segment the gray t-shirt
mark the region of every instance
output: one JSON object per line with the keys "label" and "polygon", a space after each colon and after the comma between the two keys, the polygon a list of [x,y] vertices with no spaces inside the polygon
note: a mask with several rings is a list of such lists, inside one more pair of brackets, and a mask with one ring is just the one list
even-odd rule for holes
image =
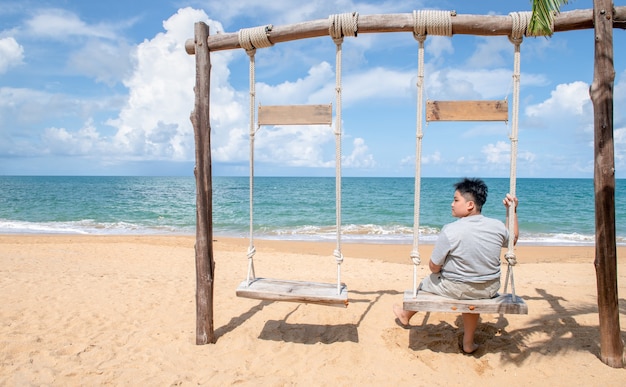
{"label": "gray t-shirt", "polygon": [[509,232],[501,221],[480,215],[472,215],[458,220],[443,227],[434,247],[431,260],[435,265],[442,265],[441,274],[446,278],[454,281],[480,283],[500,277],[500,256],[502,247],[508,246]]}

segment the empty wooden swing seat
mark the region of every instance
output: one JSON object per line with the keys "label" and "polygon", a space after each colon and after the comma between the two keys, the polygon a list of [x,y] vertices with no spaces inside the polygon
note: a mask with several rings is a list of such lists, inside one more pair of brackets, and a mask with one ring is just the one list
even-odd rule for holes
{"label": "empty wooden swing seat", "polygon": [[408,310],[426,312],[446,312],[469,313],[519,314],[528,314],[528,309],[527,305],[521,297],[510,294],[502,294],[490,299],[466,300],[459,300],[446,297],[423,291],[418,291],[417,296],[413,297],[413,290],[405,290],[404,295],[403,309]]}
{"label": "empty wooden swing seat", "polygon": [[330,306],[347,307],[348,303],[348,293],[347,286],[342,283],[338,292],[337,284],[264,278],[255,278],[249,283],[245,280],[241,282],[236,291],[236,295],[240,297],[263,300],[276,301],[284,301],[306,303]]}
{"label": "empty wooden swing seat", "polygon": [[[332,104],[304,105],[275,105],[259,106],[257,112],[257,130],[254,124],[255,94],[255,52],[257,47],[268,47],[273,44],[267,37],[271,26],[239,30],[239,45],[246,50],[250,58],[250,225],[250,243],[248,251],[248,277],[236,288],[236,296],[261,300],[307,303],[330,306],[348,307],[347,286],[341,282],[340,268],[343,258],[341,251],[341,195],[341,119],[337,119],[335,126],[336,151],[335,157],[336,179],[336,207],[337,247],[334,253],[337,265],[337,282],[333,284],[314,282],[276,279],[256,277],[254,269],[253,259],[255,252],[253,241],[254,237],[253,207],[254,167],[254,139],[256,131],[266,125],[333,125]],[[337,39],[344,36],[348,29],[341,29],[342,17],[333,17],[331,26],[339,26],[338,30],[332,30],[331,34],[337,46],[336,57],[336,83],[337,117],[341,117],[341,43]],[[356,14],[350,14],[349,18],[355,20],[352,24],[354,30],[353,35],[356,37]]]}

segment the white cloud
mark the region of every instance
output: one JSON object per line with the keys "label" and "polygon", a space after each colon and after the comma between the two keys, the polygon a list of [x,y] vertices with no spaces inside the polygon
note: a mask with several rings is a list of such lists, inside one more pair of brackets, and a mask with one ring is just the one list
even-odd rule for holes
{"label": "white cloud", "polygon": [[257,134],[255,138],[255,159],[261,162],[294,167],[329,167],[334,166],[334,157],[325,157],[323,144],[334,144],[334,135],[331,127],[325,126],[315,125],[313,126],[294,126],[272,127],[263,127]]}
{"label": "white cloud", "polygon": [[43,153],[58,155],[87,156],[91,154],[100,154],[99,149],[101,140],[99,134],[90,120],[86,125],[75,133],[71,133],[64,128],[46,128],[42,136],[43,148]]}
{"label": "white cloud", "polygon": [[[256,161],[288,166],[321,167],[334,167],[334,135],[332,129],[327,126],[309,126],[303,127],[275,126],[273,127],[262,127],[255,137],[255,157]],[[324,103],[332,103],[335,108],[335,75],[329,63],[323,62],[311,67],[305,77],[275,85],[264,83],[256,83],[256,105]],[[217,137],[213,156],[222,161],[242,161],[247,159],[249,123],[247,94],[235,92],[225,86],[221,91],[228,95],[229,101],[219,109],[225,116],[215,118],[220,122],[229,122],[230,128],[221,128],[228,131],[228,136]],[[410,75],[388,71],[378,68],[366,74],[360,73],[347,75],[342,83],[344,108],[356,99],[364,98],[397,96],[398,87],[408,89]],[[350,155],[344,157],[345,167],[369,168],[375,166],[375,162],[363,139],[359,138],[352,141],[354,147]],[[384,82],[365,82],[371,76],[387,80]]]}
{"label": "white cloud", "polygon": [[590,104],[589,89],[589,85],[582,81],[578,81],[567,84],[560,84],[551,93],[551,97],[543,102],[535,105],[528,106],[526,109],[526,115],[533,117],[561,117],[563,114],[581,116],[584,112],[585,107]]}
{"label": "white cloud", "polygon": [[[51,55],[55,58],[61,55],[66,56],[68,69],[73,75],[78,74],[93,77],[99,82],[113,85],[119,82],[128,75],[131,68],[130,54],[132,49],[119,32],[133,25],[136,19],[116,20],[112,22],[101,22],[90,24],[82,20],[80,16],[70,11],[58,8],[44,8],[35,11],[34,15],[24,22],[24,26],[15,30],[25,39],[39,42],[44,41],[50,50],[55,51]],[[56,46],[53,42],[62,42],[67,45],[71,45],[71,49],[67,49],[62,46]],[[31,61],[43,53],[33,52]]]}
{"label": "white cloud", "polygon": [[481,69],[505,66],[510,65],[512,74],[513,63],[512,59],[514,50],[514,45],[510,43],[506,37],[495,37],[497,38],[478,37],[477,40],[481,43],[477,43],[476,48],[473,54],[468,60],[468,65],[472,67]]}
{"label": "white cloud", "polygon": [[626,70],[619,74],[614,90],[614,138],[615,160],[616,170],[621,171],[626,170],[626,114],[624,113],[624,109],[618,108],[626,104]]}
{"label": "white cloud", "polygon": [[[0,89],[0,128],[4,133],[13,134],[15,138],[27,136],[39,129],[36,124],[54,121],[60,118],[69,117],[85,121],[96,112],[111,110],[118,107],[119,101],[119,96],[111,95],[97,99],[79,98],[63,94],[23,88],[13,88],[5,87]],[[48,127],[56,126],[53,124]]]}
{"label": "white cloud", "polygon": [[622,127],[614,130],[614,147],[615,151],[614,155],[615,159],[615,166],[619,171],[626,169],[626,127]]}
{"label": "white cloud", "polygon": [[[433,47],[446,43],[439,51],[431,49],[425,68],[425,87],[428,98],[457,100],[464,99],[497,99],[512,98],[513,86],[513,57],[514,47],[506,37],[476,37],[477,43],[471,43],[471,47],[476,47],[464,63],[455,63],[454,57],[447,59],[439,58],[443,52],[451,53],[455,51],[452,45],[452,39],[444,37],[433,37]],[[521,83],[522,89],[534,86],[546,86],[550,81],[543,75],[524,72],[524,68],[522,66]],[[470,42],[467,37],[463,37],[466,41]],[[458,51],[462,52],[465,46]],[[436,42],[434,38],[440,38]]]}
{"label": "white cloud", "polygon": [[[414,92],[414,85],[411,81],[413,80],[415,75],[413,71],[402,72],[380,67],[375,67],[362,72],[357,72],[345,75],[342,83],[343,97],[343,102],[347,105],[355,104],[361,101],[374,98],[410,98]],[[334,81],[331,86],[334,90]]]}
{"label": "white cloud", "polygon": [[[219,143],[212,143],[212,158],[217,161],[226,162],[236,162],[246,160],[248,156],[249,146],[249,131],[247,128],[237,127],[233,127],[228,131],[228,135],[221,135]],[[212,139],[216,139],[215,130],[212,130]]]}
{"label": "white cloud", "polygon": [[[0,94],[8,97],[0,99],[0,112],[7,112],[10,119],[36,119],[44,122],[55,115],[80,113],[88,122],[83,128],[74,131],[66,127],[50,126],[39,136],[43,147],[25,147],[15,142],[14,150],[22,154],[47,154],[100,156],[106,160],[116,156],[121,160],[161,160],[186,161],[193,160],[195,153],[193,130],[189,117],[194,104],[193,90],[195,78],[194,57],[187,54],[184,48],[185,40],[193,37],[193,28],[196,21],[203,20],[213,25],[203,12],[187,8],[181,10],[163,23],[166,31],[136,46],[133,73],[123,82],[129,88],[129,94],[117,118],[108,120],[107,124],[118,130],[111,136],[102,136],[90,116],[98,111],[104,111],[116,102],[117,96],[104,100],[77,99],[61,94],[6,88],[0,89]],[[227,138],[229,127],[241,123],[240,105],[233,102],[236,93],[228,93],[228,85],[222,79],[227,78],[228,71],[224,62],[230,55],[213,55],[214,86],[227,92],[214,93],[212,118],[227,127],[218,127],[220,133],[227,132],[226,136],[215,136],[222,139]],[[81,62],[76,55],[72,65],[95,76],[102,81],[111,82],[125,70],[126,49],[100,43],[97,48],[109,50],[100,61]],[[109,60],[119,54],[119,68]],[[79,33],[81,24],[75,22],[74,29]]]}
{"label": "white cloud", "polygon": [[422,156],[422,164],[439,164],[442,160],[441,154],[439,151],[435,151],[433,154]]}
{"label": "white cloud", "polygon": [[[589,95],[588,86],[585,82],[579,81],[570,83],[558,85],[551,93],[549,98],[535,105],[530,105],[525,109],[526,117],[522,120],[524,133],[520,135],[520,139],[524,138],[525,148],[537,155],[536,162],[540,164],[549,164],[551,170],[561,170],[564,175],[575,173],[588,173],[593,170],[593,110]],[[558,156],[564,157],[561,161]],[[558,143],[557,148],[553,145]]]}
{"label": "white cloud", "polygon": [[498,141],[497,143],[493,144],[488,144],[483,147],[481,151],[486,157],[486,161],[491,164],[501,164],[508,163],[510,159],[510,145],[502,141]]}
{"label": "white cloud", "polygon": [[[193,36],[193,24],[201,19],[212,25],[211,30],[219,30],[220,26],[208,20],[204,12],[187,8],[180,10],[164,23],[165,32],[139,45],[136,51],[136,66],[132,75],[124,83],[129,89],[129,99],[117,118],[108,123],[118,129],[113,139],[114,152],[130,158],[184,160],[193,160],[195,154],[193,131],[189,116],[194,104],[193,88],[195,79],[194,57],[185,53],[184,42]],[[228,66],[234,54],[218,52],[212,56],[211,100],[212,156],[216,162],[240,162],[248,160],[249,142],[249,124],[248,91],[236,91],[229,83],[230,73]],[[333,137],[332,129],[327,126],[311,126],[303,127],[278,126],[262,128],[255,136],[255,161],[290,166],[327,167],[334,164],[334,158],[326,156],[327,144],[332,143]],[[334,73],[328,63],[323,62],[311,68],[306,76],[291,82],[287,81],[277,85],[256,83],[256,102],[264,104],[326,103],[334,100]]]}
{"label": "white cloud", "polygon": [[264,83],[257,83],[256,87],[257,97],[257,102],[264,105],[283,104],[327,103],[333,101],[335,96],[334,91],[334,85],[335,77],[334,72],[329,63],[323,62],[312,67],[308,72],[307,76],[293,82],[287,81],[274,86]]}
{"label": "white cloud", "polygon": [[[440,151],[435,151],[431,154],[421,154],[421,165],[437,165],[442,163],[443,159],[442,155]],[[407,167],[407,170],[412,171],[415,169],[415,165],[416,155],[410,155],[405,157],[400,160],[400,166]]]}
{"label": "white cloud", "polygon": [[619,107],[614,109],[614,122],[616,126],[626,126],[626,114],[625,109],[619,108],[626,104],[626,69],[622,73],[617,75],[617,80],[614,87],[614,107]]}
{"label": "white cloud", "polygon": [[[196,21],[202,20],[210,24],[212,31],[221,30],[221,25],[209,20],[204,12],[187,8],[180,10],[163,24],[166,32],[145,41],[136,48],[136,66],[132,75],[124,83],[129,89],[128,101],[117,118],[108,122],[118,129],[113,139],[114,151],[129,158],[181,160],[193,160],[195,154],[193,130],[189,117],[194,103],[193,91],[195,76],[194,57],[185,53],[184,42],[193,36],[193,26]],[[217,52],[211,56],[211,102],[212,156],[216,162],[242,162],[248,160],[249,142],[249,124],[248,91],[237,91],[230,84],[230,71],[228,67],[235,56],[232,52]],[[290,127],[262,127],[255,137],[255,157],[257,161],[289,166],[326,167],[334,164],[334,158],[327,156],[326,145],[333,142],[332,129],[326,126]],[[264,104],[325,103],[334,101],[334,73],[328,63],[323,62],[312,67],[306,76],[293,82],[287,81],[277,85],[256,83],[256,102]]]}
{"label": "white cloud", "polygon": [[194,103],[193,91],[195,76],[194,57],[187,54],[184,48],[186,39],[193,37],[193,28],[196,21],[203,20],[208,22],[206,14],[202,11],[187,8],[180,10],[163,23],[166,32],[157,34],[153,39],[144,41],[136,48],[136,66],[133,73],[124,83],[129,88],[129,97],[125,107],[121,111],[118,118],[108,122],[119,130],[114,137],[114,146],[120,152],[132,157],[186,161],[194,158],[194,137],[189,115]]}
{"label": "white cloud", "polygon": [[[230,74],[227,66],[233,58],[232,54],[222,55],[217,54],[212,56],[211,113],[213,159],[217,161],[230,162],[240,162],[247,161],[249,157],[249,135],[250,129],[249,90],[237,91],[228,83]],[[334,164],[334,159],[326,155],[327,144],[331,143],[333,139],[332,129],[327,126],[264,126],[255,135],[255,161],[288,166],[326,167]],[[334,73],[327,62],[321,62],[310,69],[305,77],[291,81],[286,81],[276,85],[258,82],[255,87],[256,94],[255,109],[259,105],[329,103],[334,100],[334,90],[329,86],[334,79]],[[243,77],[248,77],[247,71]]]}
{"label": "white cloud", "polygon": [[527,151],[518,151],[518,160],[522,160],[529,163],[533,163],[536,160],[537,156],[533,152]]}
{"label": "white cloud", "polygon": [[308,20],[323,19],[333,14],[352,12],[356,11],[363,15],[402,12],[423,7],[423,1],[411,1],[407,0],[397,1],[360,2],[351,0],[336,0],[331,2],[324,0],[314,0],[298,3],[296,7],[291,0],[276,0],[269,2],[260,2],[256,0],[239,0],[235,2],[209,1],[202,6],[212,18],[218,15],[222,21],[227,24],[237,17],[243,14],[254,15],[260,19],[269,20],[276,25],[280,25],[300,22]]}
{"label": "white cloud", "polygon": [[[481,152],[485,155],[487,163],[502,165],[509,167],[510,166],[511,148],[511,144],[503,141],[499,141],[494,144],[488,144],[482,147]],[[523,161],[531,163],[535,160],[536,156],[534,153],[527,151],[519,151],[518,149],[517,160],[515,161]]]}
{"label": "white cloud", "polygon": [[4,73],[11,67],[21,64],[23,60],[24,56],[24,50],[22,46],[12,37],[6,38],[0,38],[0,74]]}
{"label": "white cloud", "polygon": [[369,151],[368,147],[365,143],[364,139],[360,138],[355,138],[353,141],[353,148],[352,152],[348,155],[343,157],[342,162],[344,167],[353,168],[373,168],[376,166],[376,162],[373,156]]}
{"label": "white cloud", "polygon": [[[443,68],[439,69],[429,65],[426,69],[426,75],[425,88],[429,98],[457,100],[464,99],[512,99],[513,85],[512,75],[513,69],[502,68],[484,69]],[[521,88],[546,84],[546,80],[544,76],[529,74],[522,74]]]}
{"label": "white cloud", "polygon": [[[34,10],[34,17],[19,20],[10,32],[0,34],[0,74],[24,61],[24,50],[17,40],[28,50],[26,69],[37,67],[41,90],[28,90],[29,84],[18,84],[21,88],[0,88],[0,146],[3,154],[50,154],[110,157],[107,161],[144,160],[192,161],[194,157],[193,129],[189,117],[194,104],[195,58],[185,53],[184,42],[193,36],[193,24],[201,20],[210,24],[212,34],[225,29],[201,10],[183,8],[163,23],[163,33],[145,32],[143,23],[128,33],[143,33],[144,42],[131,46],[121,32],[133,19],[112,22],[98,21],[62,9]],[[344,46],[343,100],[344,118],[354,136],[344,144],[344,165],[359,168],[384,168],[396,161],[374,160],[373,154],[399,159],[398,154],[377,150],[398,147],[401,154],[410,154],[395,128],[414,126],[416,41],[408,34],[362,34],[356,39],[346,39]],[[578,81],[581,72],[555,71],[548,60],[535,65],[526,54],[522,68],[535,72],[522,74],[522,103],[540,102],[525,108],[520,124],[520,162],[541,164],[554,153],[564,154],[562,165],[580,165],[588,168],[593,123],[587,84]],[[484,39],[484,43],[458,44],[463,38],[432,37],[427,40],[426,97],[440,99],[501,99],[512,95],[512,46],[506,39]],[[334,44],[327,38],[299,40],[257,52],[257,104],[333,103],[335,108]],[[212,156],[215,163],[247,164],[249,147],[248,59],[242,50],[224,50],[211,53],[211,134]],[[331,14],[357,10],[361,15],[403,13],[420,8],[422,2],[397,1],[369,2],[313,0],[297,6],[286,0],[263,4],[250,0],[235,2],[204,2],[204,7],[212,18],[217,17],[237,28],[269,22],[279,25],[326,18]],[[257,161],[276,166],[334,167],[334,135],[328,126],[294,127],[263,127],[256,140]],[[454,134],[459,141],[450,141],[451,136],[432,136],[422,163],[462,172],[464,167],[495,170],[496,162],[508,167],[509,144],[504,141],[506,129],[492,129],[482,124]],[[615,86],[615,124],[616,160],[626,160],[624,113],[618,108],[626,103],[626,75]],[[365,111],[381,116],[389,114],[394,121],[393,135],[366,144],[363,139],[380,126],[364,118],[358,125],[352,120]],[[541,94],[553,79],[561,83],[546,100]],[[129,95],[111,95],[124,89],[116,84],[123,81]],[[402,163],[412,167],[415,157],[408,157]],[[550,40],[537,39],[530,49]],[[458,158],[463,164],[457,167],[450,161]],[[533,124],[550,130],[533,130]],[[100,21],[113,14],[101,14]],[[554,137],[560,146],[556,150]]]}
{"label": "white cloud", "polygon": [[69,58],[68,65],[73,72],[96,78],[97,81],[112,85],[120,81],[127,76],[132,69],[131,54],[132,48],[124,42],[117,44],[112,44],[97,40],[93,40],[77,51],[73,52]]}
{"label": "white cloud", "polygon": [[45,9],[40,11],[32,18],[26,22],[27,33],[37,36],[61,40],[66,40],[75,37],[92,37],[109,39],[113,39],[116,35],[111,25],[102,23],[94,25],[89,25],[84,22],[74,13],[61,9]]}
{"label": "white cloud", "polygon": [[433,36],[428,38],[425,44],[425,50],[426,54],[435,58],[439,58],[445,53],[452,54],[454,53],[454,49],[452,44],[452,40],[448,37],[440,36]]}

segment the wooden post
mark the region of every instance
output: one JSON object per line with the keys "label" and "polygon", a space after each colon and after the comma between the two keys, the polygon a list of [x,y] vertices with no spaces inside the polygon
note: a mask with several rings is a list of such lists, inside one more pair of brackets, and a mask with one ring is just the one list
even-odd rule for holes
{"label": "wooden post", "polygon": [[596,230],[595,265],[597,284],[600,337],[600,357],[603,362],[612,367],[624,367],[624,347],[620,330],[617,279],[617,263],[615,213],[615,179],[613,125],[613,90],[615,73],[613,62],[613,0],[594,0],[593,16],[595,29],[595,46],[594,79],[589,91],[594,109],[594,147],[595,167],[594,174]]}
{"label": "wooden post", "polygon": [[209,28],[203,21],[194,24],[195,36],[196,79],[195,89],[195,106],[190,118],[194,127],[196,158],[196,165],[194,171],[196,182],[196,242],[195,246],[196,266],[196,344],[200,345],[210,343],[215,343],[213,320],[213,310],[214,276],[215,264],[213,255],[212,234],[212,186],[211,163],[209,106],[210,96],[210,74],[211,66],[209,49],[207,43]]}

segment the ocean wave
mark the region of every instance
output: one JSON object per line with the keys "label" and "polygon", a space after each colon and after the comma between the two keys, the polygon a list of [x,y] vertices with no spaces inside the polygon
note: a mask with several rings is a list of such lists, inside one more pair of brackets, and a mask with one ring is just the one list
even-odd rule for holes
{"label": "ocean wave", "polygon": [[[366,243],[393,243],[410,244],[413,240],[413,228],[399,225],[393,225],[385,226],[372,224],[358,225],[351,224],[342,227],[341,238],[345,242]],[[264,239],[310,240],[318,240],[331,241],[336,239],[337,235],[336,227],[303,226],[291,228],[272,229],[266,228],[255,231],[257,237]],[[577,233],[526,233],[522,231],[518,243],[526,245],[594,245],[596,236]],[[431,244],[435,242],[440,229],[433,227],[419,227],[419,239],[421,243]],[[617,245],[626,245],[626,237],[616,237]]]}
{"label": "ocean wave", "polygon": [[[401,225],[385,225],[367,224],[359,225],[352,224],[342,226],[341,231],[343,235],[356,237],[361,236],[392,236],[396,235],[400,236],[413,235],[413,228]],[[277,229],[261,228],[259,232],[273,235],[285,236],[294,235],[336,235],[337,231],[336,226],[317,226],[308,225],[290,228],[281,228]],[[439,231],[439,229],[427,227],[420,227],[420,235],[436,235]]]}
{"label": "ocean wave", "polygon": [[95,235],[143,234],[157,234],[174,233],[178,234],[191,233],[195,232],[195,228],[188,230],[183,230],[170,226],[162,226],[150,227],[142,225],[125,222],[98,222],[88,219],[78,221],[58,222],[35,222],[4,220],[0,218],[0,233],[5,234],[72,234]]}
{"label": "ocean wave", "polygon": [[[98,222],[91,219],[63,222],[31,222],[0,219],[0,234],[68,234],[101,235],[140,234],[155,235],[164,234],[191,235],[195,234],[195,225],[183,228],[171,225],[147,225],[125,222]],[[411,244],[413,240],[413,228],[401,225],[350,224],[342,226],[341,237],[342,241],[349,243],[378,243]],[[336,226],[319,226],[307,225],[290,228],[279,228],[261,227],[255,230],[255,237],[260,239],[285,240],[325,241],[335,241],[337,237]],[[595,241],[595,235],[575,233],[527,233],[522,230],[518,244],[525,245],[593,245]],[[245,226],[227,228],[215,227],[212,232],[216,235],[234,237],[244,237],[248,235],[249,231]],[[419,229],[419,243],[434,244],[440,229],[426,226]],[[626,245],[626,237],[619,236],[615,239],[619,246]]]}

